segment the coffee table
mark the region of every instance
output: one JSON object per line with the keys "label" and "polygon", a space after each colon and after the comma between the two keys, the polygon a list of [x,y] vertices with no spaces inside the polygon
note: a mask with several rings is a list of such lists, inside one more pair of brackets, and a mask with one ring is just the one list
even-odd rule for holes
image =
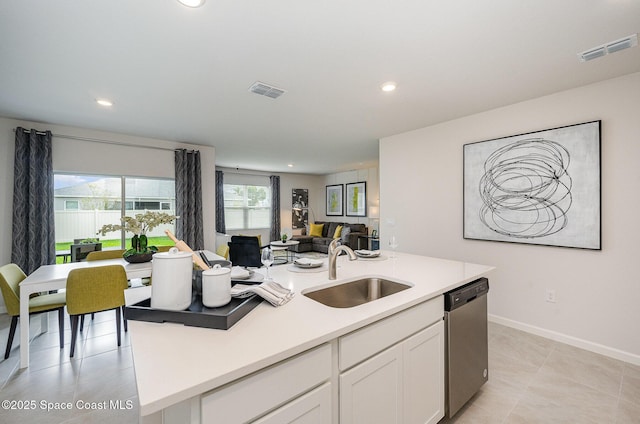
{"label": "coffee table", "polygon": [[293,240],[289,240],[285,242],[279,241],[273,241],[269,243],[273,251],[286,251],[286,259],[284,263],[292,262],[295,258],[295,252],[290,249],[291,247],[299,244],[299,241]]}

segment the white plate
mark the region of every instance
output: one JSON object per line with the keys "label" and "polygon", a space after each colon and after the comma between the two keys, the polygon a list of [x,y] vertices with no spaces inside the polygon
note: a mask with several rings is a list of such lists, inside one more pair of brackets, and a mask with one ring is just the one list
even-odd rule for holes
{"label": "white plate", "polygon": [[365,250],[355,250],[356,255],[360,257],[367,258],[372,258],[377,257],[381,254],[379,250],[375,251]]}
{"label": "white plate", "polygon": [[296,259],[294,262],[295,265],[301,268],[314,268],[322,266],[323,262],[322,260],[313,259],[305,258],[299,258],[301,259]]}

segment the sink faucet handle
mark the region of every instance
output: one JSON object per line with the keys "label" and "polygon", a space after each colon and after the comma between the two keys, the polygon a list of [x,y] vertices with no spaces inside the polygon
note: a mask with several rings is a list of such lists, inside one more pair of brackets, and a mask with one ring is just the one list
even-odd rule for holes
{"label": "sink faucet handle", "polygon": [[328,254],[331,255],[337,248],[341,243],[339,238],[332,240],[328,248]]}

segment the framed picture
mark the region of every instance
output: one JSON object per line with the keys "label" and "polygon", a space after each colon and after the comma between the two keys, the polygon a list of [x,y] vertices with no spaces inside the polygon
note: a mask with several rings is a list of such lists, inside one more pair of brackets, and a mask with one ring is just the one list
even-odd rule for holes
{"label": "framed picture", "polygon": [[342,183],[337,185],[330,185],[326,186],[326,216],[343,216],[343,187]]}
{"label": "framed picture", "polygon": [[463,238],[468,239],[498,241],[601,250],[601,120],[463,145]]}
{"label": "framed picture", "polygon": [[354,183],[346,184],[346,216],[365,217],[366,215],[366,182],[358,182]]}
{"label": "framed picture", "polygon": [[307,223],[308,219],[308,189],[292,189],[292,229],[299,229],[306,228]]}

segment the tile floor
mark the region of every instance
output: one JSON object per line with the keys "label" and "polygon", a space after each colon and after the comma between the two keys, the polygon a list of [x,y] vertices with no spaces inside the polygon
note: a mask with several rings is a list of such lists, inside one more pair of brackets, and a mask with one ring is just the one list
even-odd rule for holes
{"label": "tile floor", "polygon": [[482,388],[453,419],[440,423],[459,424],[476,424],[493,423],[516,424],[530,423],[605,424],[640,424],[640,367],[490,322],[489,331],[489,380]]}
{"label": "tile floor", "polygon": [[[532,423],[618,423],[640,423],[640,367],[619,361],[496,324],[490,323],[489,342],[490,380],[472,400],[451,420],[441,423],[458,424],[504,423],[509,424]],[[0,400],[21,401],[36,400],[36,410],[19,411],[0,408],[0,423],[136,423],[138,414],[137,396],[129,338],[125,333],[120,349],[116,345],[114,311],[97,314],[94,321],[86,320],[84,330],[78,341],[75,358],[69,358],[70,331],[67,318],[64,350],[58,347],[57,316],[50,313],[49,332],[38,335],[41,320],[37,315],[31,319],[32,334],[36,334],[31,343],[31,366],[25,370],[18,370],[18,333],[10,359],[0,361]],[[77,402],[102,404],[113,400],[121,405],[121,409],[93,410],[78,410]],[[4,351],[10,320],[7,315],[0,315],[0,345]],[[73,409],[47,411],[42,408],[41,402],[72,403]]]}

